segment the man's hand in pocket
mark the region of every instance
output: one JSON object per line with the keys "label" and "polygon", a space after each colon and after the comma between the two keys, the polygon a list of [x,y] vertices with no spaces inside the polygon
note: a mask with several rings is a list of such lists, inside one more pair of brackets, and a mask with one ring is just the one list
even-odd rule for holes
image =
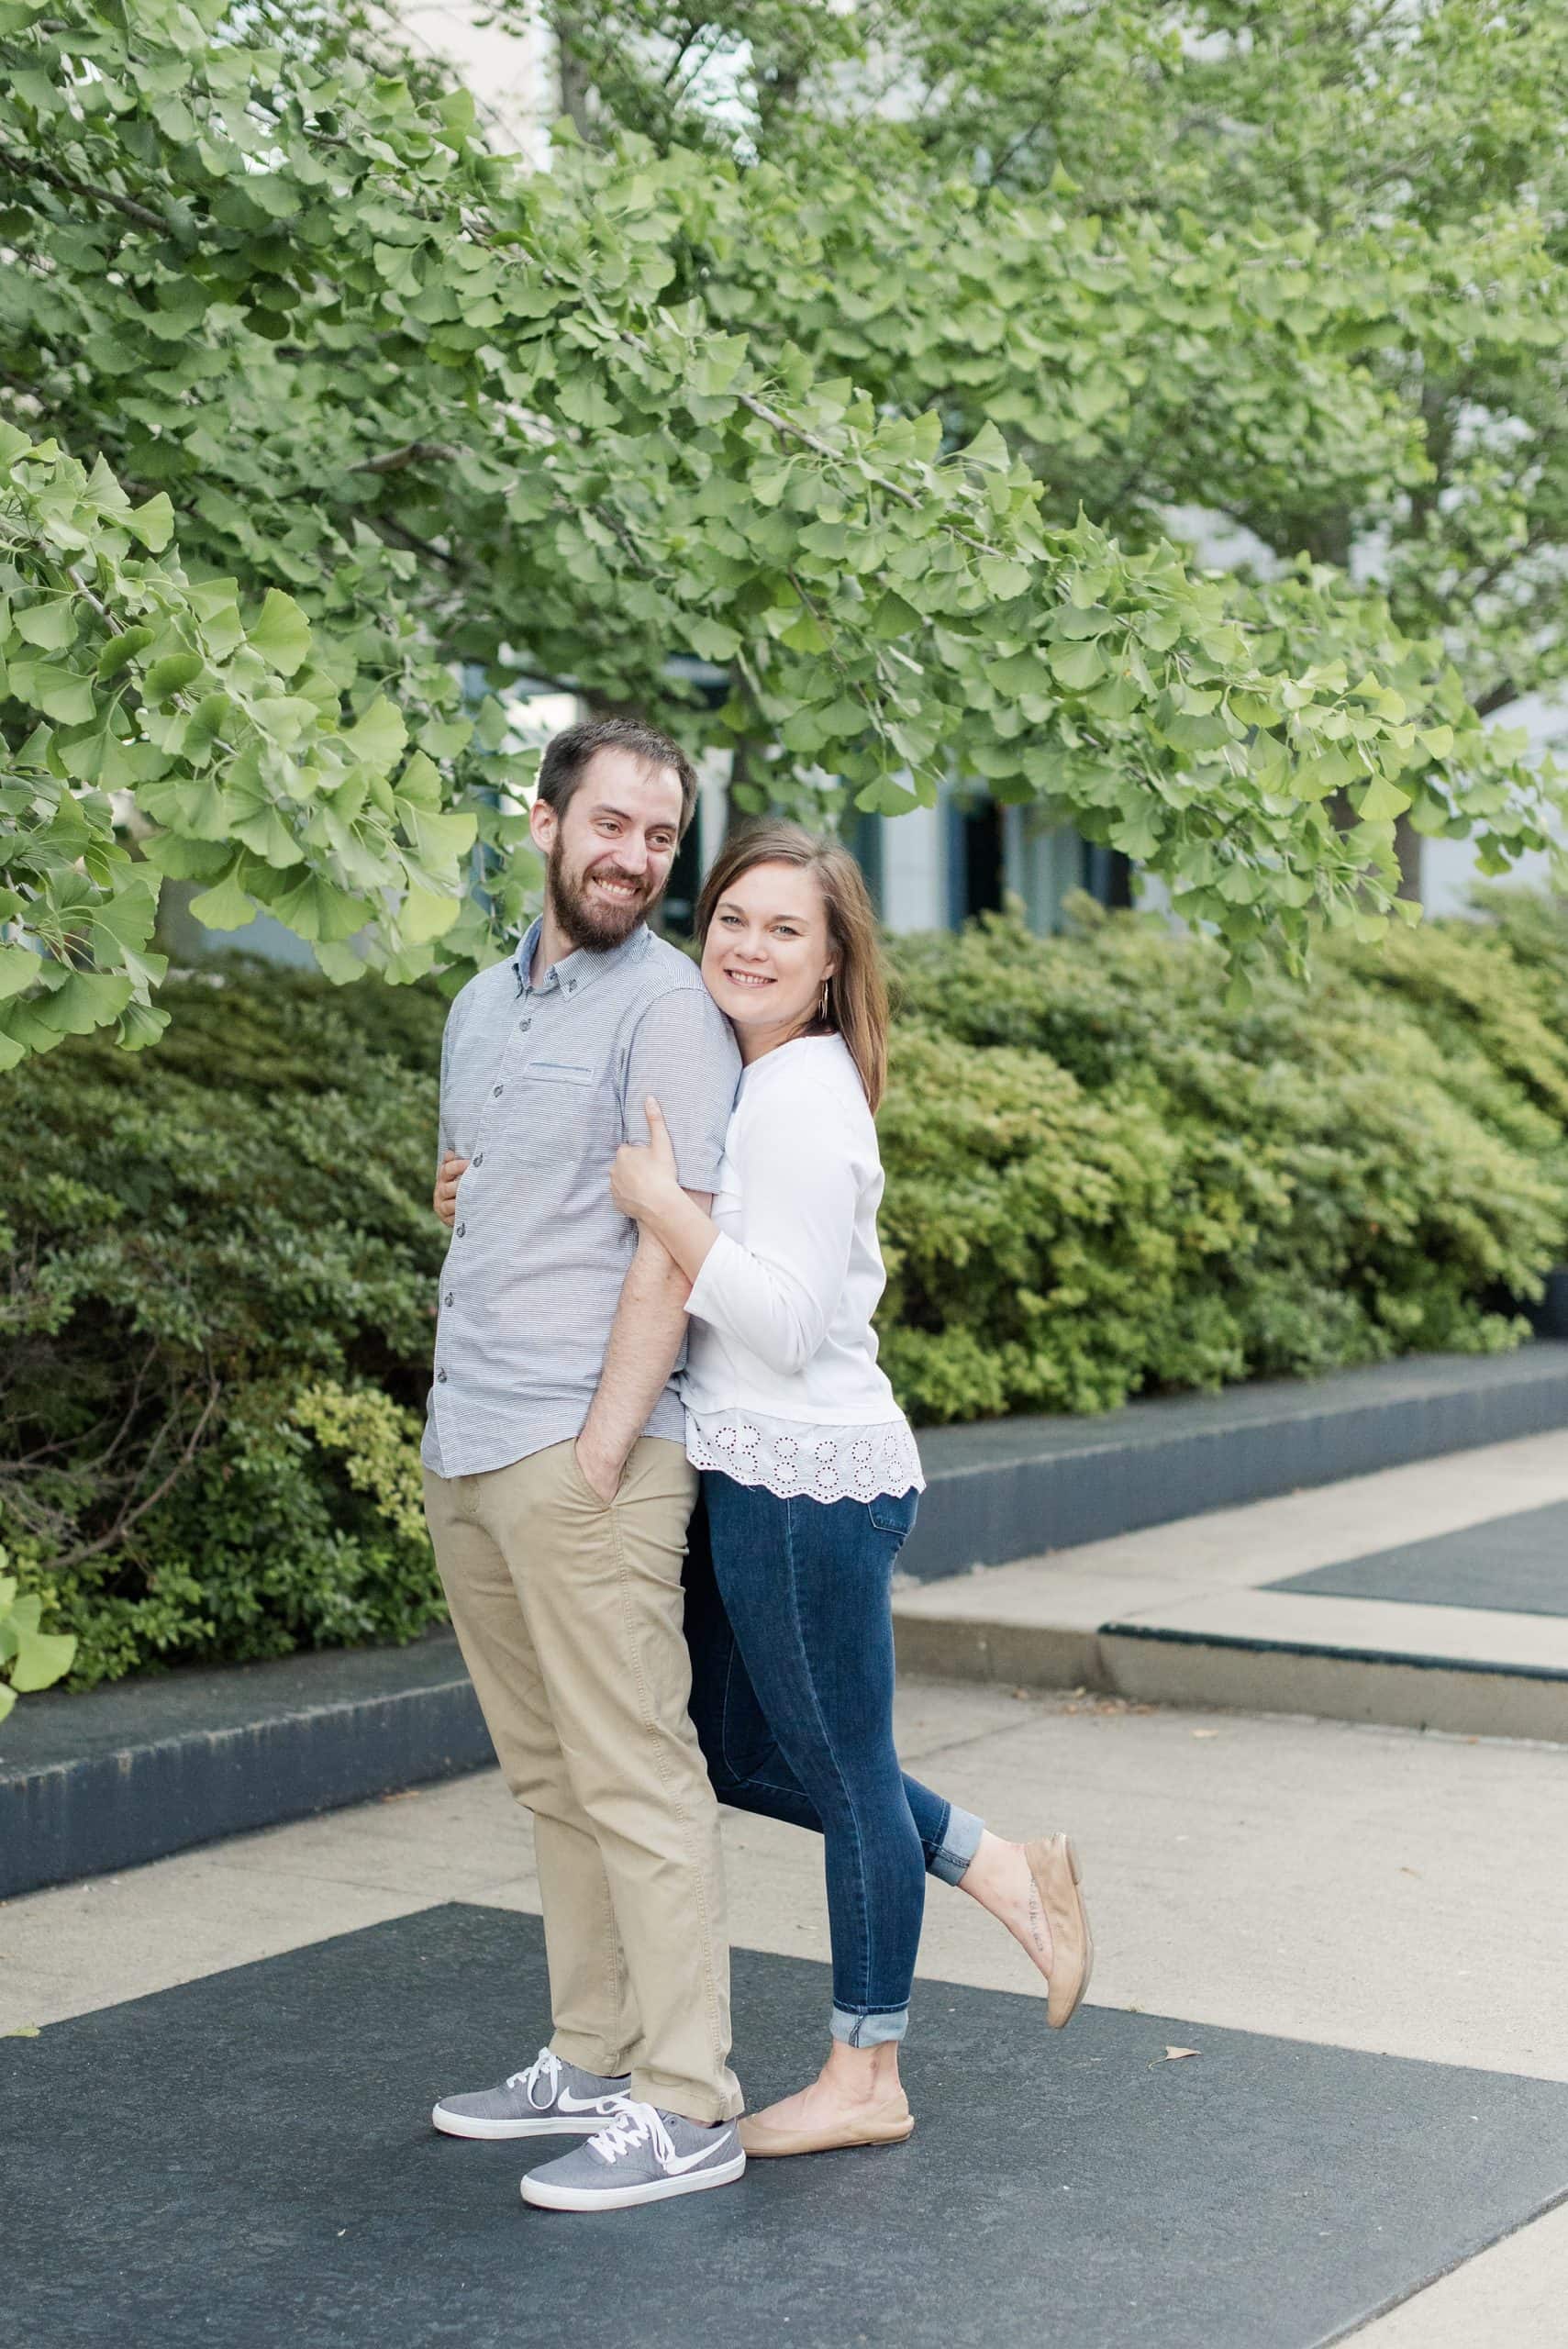
{"label": "man's hand in pocket", "polygon": [[624,1474],[625,1463],[607,1456],[586,1431],[576,1440],[575,1455],[579,1469],[591,1490],[606,1505],[616,1497]]}
{"label": "man's hand in pocket", "polygon": [[433,1195],[433,1211],[450,1230],[455,1222],[458,1183],[471,1163],[466,1159],[449,1153],[441,1162]]}

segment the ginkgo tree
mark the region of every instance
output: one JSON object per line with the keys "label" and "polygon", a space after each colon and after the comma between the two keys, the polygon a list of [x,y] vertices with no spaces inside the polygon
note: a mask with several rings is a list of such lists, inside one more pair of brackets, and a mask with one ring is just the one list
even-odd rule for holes
{"label": "ginkgo tree", "polygon": [[[1404,634],[1438,637],[1484,714],[1568,677],[1568,14],[1504,0],[1190,0],[1012,6],[995,0],[717,0],[706,14],[663,0],[605,0],[590,14],[552,0],[497,0],[506,18],[550,17],[565,47],[585,136],[610,139],[634,125],[662,148],[702,142],[790,177],[794,217],[766,245],[711,257],[740,315],[790,333],[816,359],[898,407],[938,406],[953,439],[992,418],[1043,483],[1045,515],[1070,521],[1079,506],[1119,537],[1136,539],[1194,509],[1238,525],[1265,562],[1310,557],[1377,577]],[[1433,828],[1418,803],[1400,843],[1413,878],[1413,832]]]}
{"label": "ginkgo tree", "polygon": [[[306,938],[331,975],[464,974],[500,950],[533,874],[506,795],[527,781],[497,701],[464,705],[462,672],[559,676],[605,704],[635,703],[697,740],[762,746],[749,787],[776,803],[903,810],[962,771],[1006,799],[1044,799],[1169,879],[1178,908],[1222,933],[1239,974],[1271,939],[1298,959],[1318,924],[1378,929],[1395,898],[1394,819],[1473,828],[1495,865],[1546,839],[1554,780],[1480,722],[1440,640],[1402,631],[1385,602],[1320,561],[1264,584],[1199,572],[1162,538],[1068,515],[995,419],[902,405],[803,321],[799,287],[765,298],[773,260],[801,228],[807,274],[854,234],[811,223],[790,168],[752,169],[706,141],[559,143],[550,172],[530,171],[486,143],[466,91],[379,67],[362,28],[202,0],[0,1],[0,1064],[108,1022],[132,1045],[158,1032],[153,922],[164,875],[198,884],[197,913],[221,930],[266,909]],[[1049,218],[1018,216],[1008,228],[1026,295],[995,279],[995,347],[1090,314]],[[677,651],[723,666],[731,690],[708,711],[680,683]],[[1393,463],[1385,405],[1361,394],[1359,437]],[[1016,406],[1030,357],[1025,341],[991,395]]]}

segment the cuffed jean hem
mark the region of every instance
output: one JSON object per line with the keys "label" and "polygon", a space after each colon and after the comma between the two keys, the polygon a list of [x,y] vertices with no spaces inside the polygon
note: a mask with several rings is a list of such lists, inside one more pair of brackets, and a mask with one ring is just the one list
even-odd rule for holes
{"label": "cuffed jean hem", "polygon": [[952,1887],[958,1886],[976,1854],[984,1829],[983,1820],[955,1806],[951,1806],[940,1845],[929,1862],[929,1870],[938,1879]]}
{"label": "cuffed jean hem", "polygon": [[834,2007],[830,2022],[831,2035],[835,2040],[851,2046],[863,2047],[902,2041],[906,2034],[909,2018],[907,2008],[875,2013],[852,2012]]}

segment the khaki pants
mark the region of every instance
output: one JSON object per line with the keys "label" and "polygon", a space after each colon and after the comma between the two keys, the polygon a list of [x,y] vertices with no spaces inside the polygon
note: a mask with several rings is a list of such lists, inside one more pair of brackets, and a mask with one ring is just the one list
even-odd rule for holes
{"label": "khaki pants", "polygon": [[687,1709],[691,1674],[683,1625],[682,1558],[697,1479],[676,1442],[644,1437],[634,1449],[616,1499],[605,1505],[584,1480],[569,1441],[487,1474],[424,1479],[427,1517],[454,1627],[508,1786],[533,1813],[557,2054],[602,2076],[631,2071],[633,2096],[704,2123],[731,2117],[742,2104],[729,2065],[728,1965],[717,1809]]}

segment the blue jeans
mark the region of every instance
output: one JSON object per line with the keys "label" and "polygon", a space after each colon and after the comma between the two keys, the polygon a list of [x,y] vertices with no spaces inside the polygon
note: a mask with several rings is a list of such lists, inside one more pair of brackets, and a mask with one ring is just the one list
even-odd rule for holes
{"label": "blue jeans", "polygon": [[833,1967],[833,2036],[859,2046],[904,2037],[922,1918],[926,1871],[956,1885],[978,1848],[983,1823],[900,1771],[891,1721],[895,1669],[889,1590],[894,1563],[914,1522],[917,1495],[824,1504],[806,1497],[785,1499],[707,1471],[687,1539],[685,1630],[693,1664],[692,1715],[719,1800],[823,1834]]}

